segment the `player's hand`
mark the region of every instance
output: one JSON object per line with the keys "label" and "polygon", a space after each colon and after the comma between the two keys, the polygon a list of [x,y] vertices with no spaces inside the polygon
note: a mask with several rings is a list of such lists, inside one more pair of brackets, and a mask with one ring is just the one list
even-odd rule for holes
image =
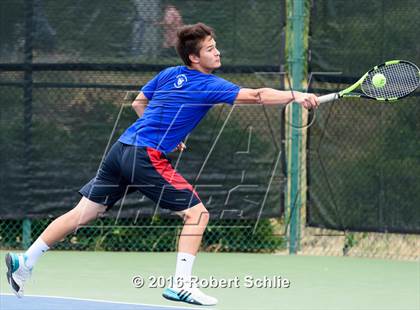
{"label": "player's hand", "polygon": [[176,151],[182,152],[186,149],[186,145],[182,142],[180,142],[177,147],[172,151],[174,152],[178,152]]}
{"label": "player's hand", "polygon": [[319,101],[317,96],[313,94],[309,93],[294,92],[294,97],[295,95],[294,101],[298,103],[307,109],[316,108],[319,106]]}

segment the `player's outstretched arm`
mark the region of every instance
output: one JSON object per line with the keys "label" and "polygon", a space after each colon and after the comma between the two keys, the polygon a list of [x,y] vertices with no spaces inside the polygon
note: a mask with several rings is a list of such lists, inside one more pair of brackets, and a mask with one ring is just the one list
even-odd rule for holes
{"label": "player's outstretched arm", "polygon": [[142,117],[143,114],[146,107],[148,103],[149,102],[147,98],[143,93],[144,92],[140,92],[138,96],[136,98],[132,103],[132,106],[139,118]]}
{"label": "player's outstretched arm", "polygon": [[280,104],[285,105],[290,103],[294,101],[297,102],[307,109],[311,108],[315,108],[319,105],[318,98],[314,94],[298,92],[299,91],[282,91],[270,88],[251,89],[247,88],[242,88],[239,92],[237,97],[234,103],[245,104],[264,104],[268,105],[275,104]]}

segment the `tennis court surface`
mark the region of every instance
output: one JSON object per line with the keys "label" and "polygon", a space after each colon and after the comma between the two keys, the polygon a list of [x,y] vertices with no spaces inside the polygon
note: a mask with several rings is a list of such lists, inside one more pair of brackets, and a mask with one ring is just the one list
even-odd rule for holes
{"label": "tennis court surface", "polygon": [[173,310],[190,309],[190,308],[154,306],[155,305],[137,304],[105,301],[60,297],[50,296],[26,296],[22,299],[18,299],[13,295],[1,294],[1,304],[0,302],[1,309],[17,310],[24,309],[34,310],[41,309],[59,309],[64,310],[79,309],[112,310],[145,310],[149,309],[160,310],[170,309]]}
{"label": "tennis court surface", "polygon": [[[39,262],[26,289],[27,296],[19,300],[10,292],[5,275],[5,267],[3,263],[0,268],[1,276],[1,309],[148,309],[189,309],[194,308],[217,309],[404,309],[419,309],[420,267],[419,262],[412,262],[358,258],[300,256],[286,256],[267,254],[245,254],[199,253],[196,264],[198,276],[202,279],[213,277],[217,279],[239,279],[238,286],[223,288],[215,287],[202,290],[220,299],[217,307],[200,307],[168,301],[161,297],[162,288],[150,288],[148,280],[151,276],[166,278],[172,276],[175,253],[127,253],[105,252],[69,252],[51,251]],[[281,277],[290,281],[290,287],[286,288],[274,283],[263,282],[264,277],[270,279]],[[141,288],[135,288],[131,279],[140,274],[145,280],[145,285]],[[246,287],[246,276],[261,280],[260,287]],[[2,256],[7,252],[1,251]]]}

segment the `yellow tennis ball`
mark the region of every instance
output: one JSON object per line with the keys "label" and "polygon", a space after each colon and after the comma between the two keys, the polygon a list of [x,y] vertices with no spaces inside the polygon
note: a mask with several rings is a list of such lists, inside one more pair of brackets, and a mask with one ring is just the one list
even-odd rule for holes
{"label": "yellow tennis ball", "polygon": [[378,73],[373,76],[372,81],[373,85],[377,88],[381,88],[385,86],[386,82],[386,78],[383,74],[379,73]]}

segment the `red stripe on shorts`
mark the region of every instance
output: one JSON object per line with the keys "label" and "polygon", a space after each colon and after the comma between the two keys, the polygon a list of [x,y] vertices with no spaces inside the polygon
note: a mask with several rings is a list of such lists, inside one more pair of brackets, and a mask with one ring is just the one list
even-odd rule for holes
{"label": "red stripe on shorts", "polygon": [[194,195],[198,197],[198,195],[191,185],[178,173],[175,170],[167,159],[161,156],[162,154],[161,152],[152,148],[147,147],[147,152],[152,164],[156,170],[166,181],[179,190],[187,189],[194,193]]}

